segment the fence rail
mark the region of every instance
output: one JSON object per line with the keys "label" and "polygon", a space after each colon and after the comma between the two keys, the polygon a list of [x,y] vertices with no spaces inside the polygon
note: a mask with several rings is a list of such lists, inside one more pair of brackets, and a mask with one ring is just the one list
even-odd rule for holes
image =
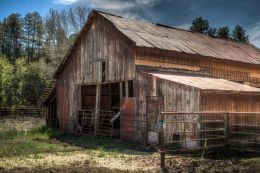
{"label": "fence rail", "polygon": [[46,114],[46,110],[42,108],[18,108],[14,109],[0,109],[0,117],[16,116],[19,117],[33,117],[31,116],[38,117],[44,117]]}
{"label": "fence rail", "polygon": [[[95,110],[82,110],[78,112],[78,115],[76,119],[76,132],[79,134],[84,134],[98,136],[102,137],[119,138],[124,139],[122,140],[140,141],[144,143],[146,142],[146,139],[142,138],[144,137],[147,131],[146,128],[146,123],[147,123],[146,119],[137,118],[135,114],[129,114],[117,115],[118,113],[111,111],[101,110],[97,110],[93,109]],[[96,128],[95,126],[96,123]]]}
{"label": "fence rail", "polygon": [[213,151],[218,150],[228,151],[233,150],[257,152],[260,152],[260,112],[189,112],[173,112],[170,111],[166,112],[161,112],[159,119],[160,124],[159,139],[159,144],[161,159],[161,168],[165,169],[166,154],[170,155],[179,153],[204,155]]}

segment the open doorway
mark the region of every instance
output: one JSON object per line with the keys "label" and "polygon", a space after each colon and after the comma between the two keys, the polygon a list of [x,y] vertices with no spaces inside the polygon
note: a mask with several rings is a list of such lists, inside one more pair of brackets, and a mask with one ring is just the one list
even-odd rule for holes
{"label": "open doorway", "polygon": [[[107,84],[102,84],[101,87],[100,96],[100,100],[97,129],[97,134],[103,136],[107,135],[111,135],[114,137],[119,137],[120,125],[120,116],[116,117],[119,113],[120,109],[120,83],[111,83]],[[82,97],[82,109],[86,111],[91,109],[93,113],[91,117],[86,117],[92,121],[87,123],[91,124],[91,128],[88,129],[94,129],[93,124],[94,126],[94,111],[96,107],[96,92],[97,86],[95,85],[89,85],[85,86],[82,86],[82,91],[81,89]],[[84,126],[82,123],[79,125]],[[85,114],[85,116],[87,115],[89,114]]]}
{"label": "open doorway", "polygon": [[101,87],[100,109],[101,110],[99,120],[99,129],[103,131],[102,132],[104,135],[107,131],[111,130],[112,136],[115,137],[119,137],[120,125],[120,116],[116,116],[119,114],[120,108],[120,83],[110,83],[108,84],[102,84]]}

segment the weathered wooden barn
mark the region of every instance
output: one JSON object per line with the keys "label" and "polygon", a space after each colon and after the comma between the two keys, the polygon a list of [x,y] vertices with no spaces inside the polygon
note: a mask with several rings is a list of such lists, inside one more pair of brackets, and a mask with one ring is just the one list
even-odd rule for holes
{"label": "weathered wooden barn", "polygon": [[192,32],[158,24],[139,22],[94,10],[90,14],[86,23],[75,42],[54,74],[56,84],[45,98],[45,104],[48,108],[47,119],[51,121],[55,119],[59,127],[64,130],[77,131],[79,127],[79,112],[83,110],[92,111],[93,118],[91,123],[95,126],[101,120],[99,110],[112,112],[111,117],[111,124],[116,118],[118,123],[114,127],[118,128],[121,138],[140,140],[148,140],[147,119],[151,114],[158,115],[162,111],[182,111],[186,112],[207,111],[259,112],[260,108],[260,84],[260,52],[255,46],[215,38]]}

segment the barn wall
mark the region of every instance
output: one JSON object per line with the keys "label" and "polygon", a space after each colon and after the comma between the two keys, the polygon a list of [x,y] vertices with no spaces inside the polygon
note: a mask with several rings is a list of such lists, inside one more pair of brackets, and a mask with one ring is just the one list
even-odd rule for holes
{"label": "barn wall", "polygon": [[[137,102],[137,118],[141,120],[147,118],[145,117],[147,110],[147,100],[147,96],[163,96],[164,100],[163,105],[154,105],[154,107],[163,107],[163,111],[169,111],[190,112],[194,112],[199,111],[199,104],[200,92],[196,88],[190,87],[162,79],[158,78],[154,78],[152,75],[145,73],[137,72],[136,87],[136,94],[138,97],[136,98]],[[182,131],[182,125],[176,126],[175,130],[172,125],[167,125],[165,130],[170,131]],[[177,118],[173,116],[166,119],[170,121]],[[190,115],[190,118],[197,120],[197,116]],[[172,140],[172,136],[167,136],[167,140]],[[197,127],[186,127],[193,129]],[[190,145],[196,145],[195,143]],[[190,136],[185,136],[188,138]]]}
{"label": "barn wall", "polygon": [[80,47],[77,47],[72,53],[71,57],[68,61],[62,72],[58,77],[57,80],[56,90],[57,92],[57,111],[59,122],[60,128],[64,130],[72,130],[72,124],[69,124],[69,120],[71,123],[73,118],[71,115],[76,112],[80,109],[81,102],[80,91],[81,91],[80,87],[81,75],[80,71],[81,65],[81,61],[79,51],[80,53]]}
{"label": "barn wall", "polygon": [[[61,72],[57,76],[57,111],[60,122],[61,129],[73,130],[73,121],[76,117],[77,112],[81,109],[81,85],[94,85],[102,83],[118,82],[132,80],[135,75],[135,63],[134,65],[135,52],[134,43],[132,42],[114,28],[112,24],[98,14],[93,14],[92,18],[89,21],[89,23],[81,34],[80,38],[72,50]],[[105,75],[106,73],[105,81],[102,81],[102,62],[105,62]]]}
{"label": "barn wall", "polygon": [[239,112],[259,112],[260,110],[260,96],[253,93],[247,93],[241,94],[237,93],[224,94],[226,93],[211,93],[203,92],[205,93],[201,93],[200,110],[201,111],[218,111]]}
{"label": "barn wall", "polygon": [[114,27],[111,23],[104,18],[99,15],[96,15],[86,35],[82,37],[81,50],[81,61],[82,65],[81,68],[82,80],[82,84],[86,85],[93,84],[101,83],[102,81],[101,73],[102,69],[102,62],[105,62],[105,69],[106,80],[103,82],[113,82],[131,80],[134,78],[134,74],[135,66],[134,64],[135,52],[134,44],[117,30]]}
{"label": "barn wall", "polygon": [[215,58],[209,57],[204,57],[196,55],[190,55],[183,53],[178,53],[171,51],[166,51],[157,49],[145,48],[137,48],[136,62],[135,60],[136,65],[140,65],[153,67],[168,68],[172,68],[176,69],[180,71],[184,71],[188,72],[192,74],[197,74],[219,78],[223,78],[228,80],[240,82],[244,80],[244,84],[246,84],[257,87],[260,87],[260,67],[256,65],[225,60],[220,60]]}
{"label": "barn wall", "polygon": [[[200,110],[203,111],[216,111],[239,112],[260,112],[260,99],[259,94],[252,93],[242,94],[235,94],[213,93],[201,93],[201,97]],[[260,132],[258,127],[257,129],[255,125],[260,124],[260,120],[258,115],[254,114],[243,114],[245,113],[236,114],[228,113],[229,125],[229,131],[235,132],[239,132],[238,134],[234,133],[229,134],[229,140],[234,140],[254,142],[260,142],[260,138],[256,135],[249,135],[246,133],[256,133]],[[217,119],[221,118],[220,115],[216,115],[210,118]],[[245,143],[240,143],[239,146],[248,145]],[[211,124],[211,126],[216,127],[217,124]],[[236,145],[239,143],[233,143]],[[248,125],[250,126],[243,126]],[[236,126],[233,125],[236,124]],[[240,134],[243,133],[245,134]],[[256,147],[258,146],[253,146]]]}

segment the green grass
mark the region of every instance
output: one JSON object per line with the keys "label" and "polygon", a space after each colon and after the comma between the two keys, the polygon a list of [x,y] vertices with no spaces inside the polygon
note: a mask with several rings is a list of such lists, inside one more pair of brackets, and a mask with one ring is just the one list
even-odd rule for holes
{"label": "green grass", "polygon": [[258,164],[259,166],[260,162],[260,157],[256,157],[252,158],[242,159],[241,162],[247,164]]}
{"label": "green grass", "polygon": [[25,156],[31,154],[36,154],[49,153],[62,152],[79,151],[95,156],[99,157],[110,156],[121,156],[125,154],[144,154],[145,147],[142,144],[125,142],[118,140],[113,140],[109,138],[106,139],[102,138],[97,138],[88,136],[78,137],[74,137],[70,136],[63,132],[51,129],[45,126],[41,126],[43,127],[34,128],[28,131],[21,131],[11,130],[3,132],[0,132],[0,157]]}
{"label": "green grass", "polygon": [[112,156],[128,154],[136,154],[134,155],[141,154],[149,154],[148,152],[144,153],[145,149],[144,145],[137,143],[122,141],[117,139],[103,138],[97,138],[89,136],[85,136],[81,137],[74,138],[68,137],[66,137],[59,139],[71,145],[83,147],[84,148],[86,152],[88,152],[102,156],[103,155]]}
{"label": "green grass", "polygon": [[57,137],[64,135],[63,133],[56,131],[50,129],[44,126],[43,127],[37,128],[32,129],[28,131],[19,131],[13,130],[0,132],[0,158],[2,157],[19,156],[31,154],[49,153],[58,152],[65,152],[78,150],[82,149],[80,147],[65,145],[62,143],[56,142],[58,143],[52,143],[51,140],[52,138]]}

